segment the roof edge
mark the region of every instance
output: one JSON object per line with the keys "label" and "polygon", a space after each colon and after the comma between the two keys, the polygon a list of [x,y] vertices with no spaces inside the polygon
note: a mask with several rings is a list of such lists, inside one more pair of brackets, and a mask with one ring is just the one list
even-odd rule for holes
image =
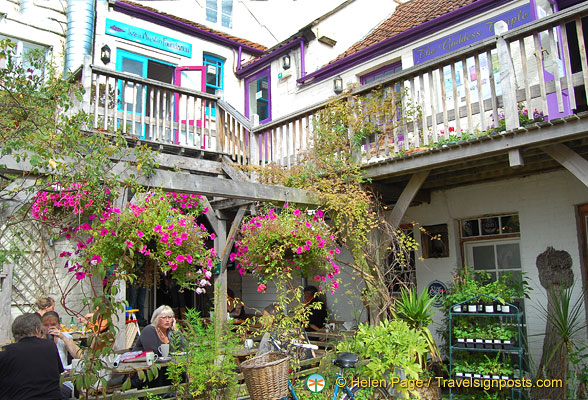
{"label": "roof edge", "polygon": [[255,61],[242,68],[237,70],[235,74],[238,78],[242,78],[255,72],[262,67],[276,59],[282,54],[300,45],[301,42],[304,42],[304,37],[298,37],[287,44],[274,50],[269,53],[262,56]]}
{"label": "roof edge", "polygon": [[175,19],[169,16],[159,14],[155,12],[118,0],[109,0],[110,4],[113,6],[114,10],[129,15],[137,17],[150,22],[177,30],[179,28],[186,33],[199,37],[203,37],[219,44],[238,49],[240,47],[249,54],[256,56],[262,55],[264,51],[219,35]]}
{"label": "roof edge", "polygon": [[461,20],[496,7],[514,1],[512,0],[480,0],[462,7],[398,34],[331,63],[312,73],[306,75],[298,79],[297,83],[304,85],[321,81],[346,70],[363,62],[426,36],[434,31],[446,28],[456,22],[455,18],[459,17]]}

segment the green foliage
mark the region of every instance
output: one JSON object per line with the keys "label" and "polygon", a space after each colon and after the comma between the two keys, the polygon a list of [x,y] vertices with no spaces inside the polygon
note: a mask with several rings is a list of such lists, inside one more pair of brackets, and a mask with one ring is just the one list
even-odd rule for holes
{"label": "green foliage", "polygon": [[[427,340],[417,331],[409,326],[405,321],[400,320],[382,321],[378,326],[372,326],[365,324],[360,324],[354,338],[339,343],[336,351],[346,351],[358,354],[363,358],[369,360],[366,365],[359,365],[357,369],[357,375],[366,378],[382,379],[384,377],[398,377],[401,369],[406,375],[407,379],[418,379],[422,371],[419,361],[428,350]],[[405,390],[402,396],[408,397],[409,393]]]}
{"label": "green foliage", "polygon": [[[176,356],[173,363],[168,367],[168,375],[177,392],[178,398],[196,398],[215,399],[219,397],[234,398],[237,389],[236,366],[234,352],[238,345],[236,334],[232,332],[231,326],[226,325],[220,334],[216,331],[214,324],[205,325],[200,317],[199,313],[193,309],[188,309],[186,316],[186,325],[182,330],[186,343],[184,355]],[[187,380],[186,384],[182,383],[185,375]]]}
{"label": "green foliage", "polygon": [[396,315],[401,319],[407,322],[409,326],[417,332],[426,341],[428,350],[418,361],[423,369],[427,369],[427,355],[431,355],[431,361],[440,360],[440,355],[439,350],[428,327],[432,322],[432,317],[436,312],[433,305],[436,301],[436,297],[430,297],[428,291],[424,290],[419,296],[417,293],[414,287],[408,290],[402,288],[400,298],[395,302]]}

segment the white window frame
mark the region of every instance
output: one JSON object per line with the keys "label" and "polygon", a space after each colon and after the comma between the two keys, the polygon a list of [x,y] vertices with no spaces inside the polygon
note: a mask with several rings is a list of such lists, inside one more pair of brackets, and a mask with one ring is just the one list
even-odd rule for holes
{"label": "white window frame", "polygon": [[[234,0],[206,0],[205,7],[205,20],[212,23],[217,24],[225,28],[232,29],[232,25],[234,10]],[[223,9],[223,2],[231,1],[231,13],[229,14],[225,13]],[[214,20],[209,18],[209,11],[214,13]],[[216,8],[209,7],[210,2],[215,4]],[[225,24],[225,18],[229,22]]]}

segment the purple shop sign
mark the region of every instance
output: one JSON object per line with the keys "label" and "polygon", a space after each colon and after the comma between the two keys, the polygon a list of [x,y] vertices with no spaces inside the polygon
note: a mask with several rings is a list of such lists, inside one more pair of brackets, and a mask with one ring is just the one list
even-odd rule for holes
{"label": "purple shop sign", "polygon": [[531,8],[529,4],[525,4],[489,19],[483,21],[414,49],[413,50],[413,60],[415,65],[431,60],[479,41],[494,36],[494,24],[501,20],[507,22],[509,30],[524,25],[532,20]]}

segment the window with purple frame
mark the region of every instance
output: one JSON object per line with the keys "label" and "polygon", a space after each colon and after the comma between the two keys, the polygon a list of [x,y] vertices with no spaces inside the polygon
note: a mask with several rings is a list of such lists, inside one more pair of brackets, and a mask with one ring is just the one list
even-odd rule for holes
{"label": "window with purple frame", "polygon": [[271,120],[271,90],[270,69],[269,67],[250,77],[246,78],[245,83],[245,113],[247,118],[256,113],[259,117],[259,122],[262,123],[267,122]]}
{"label": "window with purple frame", "polygon": [[383,78],[390,75],[394,73],[402,70],[401,62],[396,62],[385,66],[364,75],[360,76],[360,81],[362,85],[370,83]]}

